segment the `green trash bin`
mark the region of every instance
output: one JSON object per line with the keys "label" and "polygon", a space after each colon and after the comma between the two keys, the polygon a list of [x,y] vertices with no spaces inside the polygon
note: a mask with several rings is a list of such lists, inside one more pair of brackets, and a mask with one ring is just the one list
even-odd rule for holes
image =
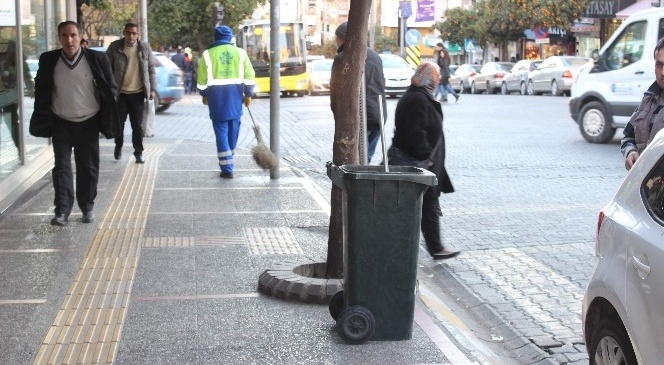
{"label": "green trash bin", "polygon": [[360,165],[344,165],[339,167],[329,162],[326,170],[333,183],[343,190],[343,254],[344,290],[334,295],[329,304],[330,313],[337,322],[337,328],[345,341],[352,343],[362,343],[368,340],[406,340],[411,338],[414,314],[415,289],[420,231],[422,198],[427,188],[437,184],[436,176],[428,170],[407,166],[389,166],[389,172],[382,166]]}

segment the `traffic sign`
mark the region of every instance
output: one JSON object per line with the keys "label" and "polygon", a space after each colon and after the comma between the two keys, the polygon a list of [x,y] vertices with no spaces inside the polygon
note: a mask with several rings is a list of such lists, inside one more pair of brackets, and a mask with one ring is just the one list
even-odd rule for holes
{"label": "traffic sign", "polygon": [[411,29],[406,32],[406,44],[410,46],[415,46],[419,44],[421,40],[422,37],[419,31],[415,29]]}

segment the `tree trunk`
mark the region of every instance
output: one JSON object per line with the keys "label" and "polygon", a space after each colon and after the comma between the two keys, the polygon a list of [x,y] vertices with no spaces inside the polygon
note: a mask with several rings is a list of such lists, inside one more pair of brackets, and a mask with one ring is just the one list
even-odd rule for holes
{"label": "tree trunk", "polygon": [[[368,21],[372,1],[351,1],[350,5],[347,31],[343,54],[340,59],[336,59],[332,70],[330,90],[331,108],[333,112],[335,121],[335,131],[333,147],[333,163],[338,166],[358,163],[358,139],[360,120],[359,110],[360,88],[366,58]],[[331,213],[329,229],[326,274],[326,278],[343,278],[343,269],[342,190],[334,185],[331,192]]]}

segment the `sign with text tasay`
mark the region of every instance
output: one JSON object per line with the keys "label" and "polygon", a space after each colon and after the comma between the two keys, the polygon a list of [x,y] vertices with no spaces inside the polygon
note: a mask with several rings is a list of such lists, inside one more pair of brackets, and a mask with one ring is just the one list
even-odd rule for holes
{"label": "sign with text tasay", "polygon": [[[584,17],[601,18],[614,18],[616,13],[619,9],[621,1],[619,0],[590,0],[583,15]],[[621,2],[626,3],[626,0]]]}
{"label": "sign with text tasay", "polygon": [[422,21],[433,21],[435,17],[434,15],[435,7],[434,0],[417,0],[417,7],[416,20],[417,22]]}

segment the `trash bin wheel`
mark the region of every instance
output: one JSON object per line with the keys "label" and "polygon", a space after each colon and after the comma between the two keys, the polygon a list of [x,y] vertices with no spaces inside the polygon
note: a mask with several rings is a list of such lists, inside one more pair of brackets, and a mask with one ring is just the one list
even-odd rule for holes
{"label": "trash bin wheel", "polygon": [[344,308],[344,305],[343,290],[341,290],[333,295],[330,300],[329,305],[329,311],[332,318],[336,321]]}
{"label": "trash bin wheel", "polygon": [[375,319],[371,311],[361,306],[357,305],[346,308],[342,311],[337,321],[337,328],[342,338],[347,342],[353,344],[360,344],[369,340],[375,331]]}

